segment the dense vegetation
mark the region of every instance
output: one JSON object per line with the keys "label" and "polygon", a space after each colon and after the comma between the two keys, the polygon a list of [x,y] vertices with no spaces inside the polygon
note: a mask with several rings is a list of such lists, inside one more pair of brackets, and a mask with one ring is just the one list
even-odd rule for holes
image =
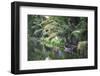
{"label": "dense vegetation", "polygon": [[87,17],[76,17],[60,16],[50,16],[34,15],[28,15],[28,60],[46,60],[53,59],[51,60],[56,59],[71,59],[86,58],[88,57],[87,42],[87,31],[88,33],[87,26]]}

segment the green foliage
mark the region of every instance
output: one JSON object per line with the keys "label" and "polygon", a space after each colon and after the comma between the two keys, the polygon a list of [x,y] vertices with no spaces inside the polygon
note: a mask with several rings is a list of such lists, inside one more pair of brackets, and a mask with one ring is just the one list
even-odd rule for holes
{"label": "green foliage", "polygon": [[[85,57],[81,55],[80,53],[79,55],[79,49],[80,51],[84,49],[86,51],[87,51],[87,47],[83,47],[82,45],[84,45],[79,43],[82,41],[87,41],[87,31],[88,33],[87,26],[87,18],[85,17],[74,17],[58,16],[48,16],[32,15],[28,15],[28,60],[45,60],[47,57],[51,59],[67,59],[80,58],[84,57],[83,58]],[[72,46],[73,44],[77,49],[72,50],[77,52],[74,52],[70,53],[63,51],[65,50],[65,46],[68,47],[68,46]],[[87,46],[85,43],[84,46]],[[81,45],[80,47],[78,46]],[[69,47],[72,48],[74,47]],[[84,56],[86,57],[88,56]]]}

